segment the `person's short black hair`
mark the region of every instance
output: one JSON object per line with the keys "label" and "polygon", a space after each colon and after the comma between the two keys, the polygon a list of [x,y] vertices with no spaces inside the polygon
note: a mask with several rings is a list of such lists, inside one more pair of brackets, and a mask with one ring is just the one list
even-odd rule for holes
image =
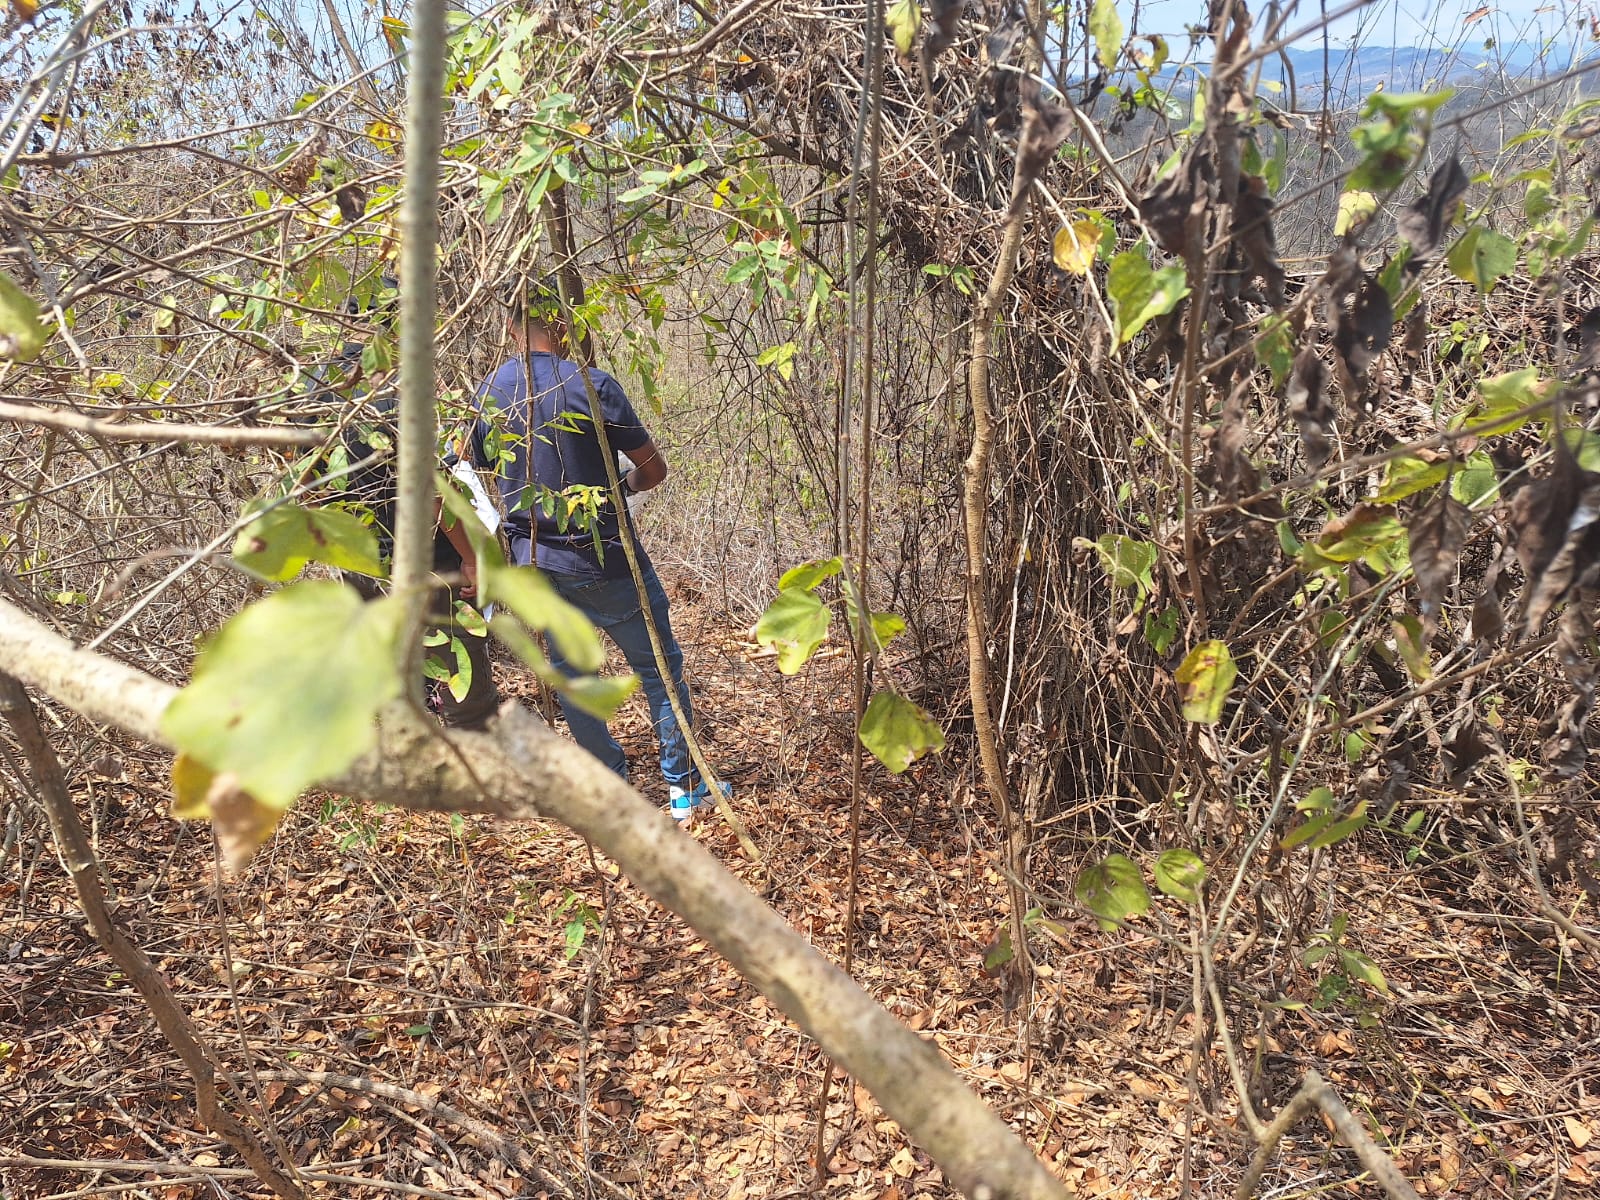
{"label": "person's short black hair", "polygon": [[531,278],[519,278],[510,282],[503,291],[502,299],[512,320],[528,320],[551,325],[560,320],[562,312],[561,295],[557,281],[551,276],[538,276]]}

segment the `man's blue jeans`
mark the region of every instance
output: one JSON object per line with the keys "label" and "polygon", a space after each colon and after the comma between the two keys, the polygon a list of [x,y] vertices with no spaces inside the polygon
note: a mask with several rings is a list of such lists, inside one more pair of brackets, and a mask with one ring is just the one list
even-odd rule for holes
{"label": "man's blue jeans", "polygon": [[[686,743],[668,699],[667,684],[659,671],[633,578],[590,580],[575,576],[546,573],[558,592],[615,642],[642,683],[660,749],[661,772],[668,785],[691,789],[696,778]],[[690,698],[682,676],[683,654],[671,630],[668,599],[650,561],[641,562],[654,623],[662,641],[670,679],[687,721],[693,720]],[[605,723],[560,697],[562,710],[576,742],[624,779],[629,774],[625,754]],[[576,673],[551,639],[548,647],[553,666],[569,677]]]}

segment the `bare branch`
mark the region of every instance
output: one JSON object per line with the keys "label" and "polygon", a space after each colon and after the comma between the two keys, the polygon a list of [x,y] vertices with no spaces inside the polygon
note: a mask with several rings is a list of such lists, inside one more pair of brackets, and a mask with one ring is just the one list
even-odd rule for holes
{"label": "bare branch", "polygon": [[321,443],[330,431],[321,427],[304,428],[192,425],[158,422],[124,422],[92,417],[79,413],[0,401],[0,419],[57,429],[81,432],[110,440],[162,443],[204,444],[230,446],[258,445],[263,446],[310,447]]}

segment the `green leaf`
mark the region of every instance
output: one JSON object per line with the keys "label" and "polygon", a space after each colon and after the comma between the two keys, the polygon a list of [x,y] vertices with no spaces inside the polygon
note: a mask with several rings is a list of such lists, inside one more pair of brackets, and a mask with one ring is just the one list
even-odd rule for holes
{"label": "green leaf", "polygon": [[397,650],[404,609],[393,597],[365,603],[353,589],[331,580],[293,584],[247,607],[220,628],[197,657],[192,681],[171,703],[160,720],[163,732],[176,747],[213,772],[232,775],[238,787],[272,807],[285,810],[306,787],[337,775],[375,743],[377,710],[402,692]]}
{"label": "green leaf", "polygon": [[1205,724],[1214,724],[1220,720],[1223,709],[1237,675],[1237,666],[1226,643],[1219,640],[1209,640],[1193,648],[1180,665],[1175,674],[1182,698],[1182,711],[1186,719]]}
{"label": "green leaf", "polygon": [[1313,837],[1336,819],[1337,814],[1332,812],[1321,812],[1299,825],[1282,839],[1280,845],[1283,850],[1290,850]]}
{"label": "green leaf", "polygon": [[1472,432],[1479,436],[1493,436],[1511,432],[1527,424],[1534,417],[1522,412],[1548,397],[1550,381],[1540,380],[1537,367],[1530,366],[1481,380],[1477,384],[1482,399],[1475,405],[1467,422]]}
{"label": "green leaf", "polygon": [[1097,552],[1113,586],[1123,589],[1138,589],[1141,599],[1154,589],[1153,570],[1158,560],[1159,550],[1155,544],[1117,534],[1105,534],[1091,544]]}
{"label": "green leaf", "polygon": [[597,672],[605,663],[605,651],[594,628],[582,611],[561,597],[545,576],[534,567],[489,567],[480,562],[479,571],[483,602],[501,603],[531,629],[543,632],[553,639],[566,661],[579,673]]}
{"label": "green leaf", "polygon": [[1368,984],[1381,993],[1388,994],[1389,987],[1380,969],[1365,955],[1358,951],[1340,947],[1339,952],[1340,963],[1345,974],[1351,978]]}
{"label": "green leaf", "polygon": [[939,753],[945,746],[943,731],[924,709],[893,691],[882,691],[873,696],[861,720],[860,741],[887,769],[896,774],[904,772],[911,763],[929,753]]}
{"label": "green leaf", "polygon": [[885,15],[885,24],[900,55],[908,58],[921,24],[921,10],[918,0],[895,0]]}
{"label": "green leaf", "polygon": [[26,362],[35,359],[46,342],[46,330],[40,323],[40,309],[38,303],[16,285],[6,273],[0,271],[0,358]]}
{"label": "green leaf", "polygon": [[1362,116],[1373,116],[1381,113],[1396,117],[1408,117],[1414,110],[1421,109],[1428,112],[1433,112],[1453,98],[1456,90],[1448,88],[1434,93],[1419,92],[1403,93],[1384,91],[1375,91],[1366,99]]}
{"label": "green leaf", "polygon": [[1452,272],[1484,294],[1492,292],[1498,281],[1515,269],[1517,260],[1516,242],[1494,231],[1474,226],[1451,249],[1447,256],[1447,262]]}
{"label": "green leaf", "polygon": [[1158,616],[1151,612],[1146,613],[1143,631],[1146,642],[1160,655],[1165,656],[1176,638],[1178,630],[1179,613],[1176,607],[1169,606]]}
{"label": "green leaf", "polygon": [[1131,918],[1146,913],[1151,902],[1137,865],[1121,854],[1112,854],[1099,864],[1088,867],[1079,875],[1074,894],[1081,905],[1096,916],[1102,929],[1109,932]]}
{"label": "green leaf", "polygon": [[1375,498],[1380,504],[1388,504],[1433,486],[1443,480],[1449,472],[1449,460],[1431,461],[1414,454],[1409,454],[1388,462],[1384,481]]}
{"label": "green leaf", "polygon": [[1117,254],[1111,261],[1107,282],[1107,290],[1113,300],[1115,324],[1119,346],[1129,342],[1151,319],[1170,313],[1189,292],[1183,267],[1175,264],[1154,271],[1143,251],[1136,249]]}
{"label": "green leaf", "polygon": [[317,562],[368,576],[382,577],[386,573],[378,556],[377,540],[373,530],[354,513],[332,508],[309,508],[284,502],[258,514],[239,532],[233,547],[233,558],[238,564],[270,581],[281,582],[296,577],[308,562]]}
{"label": "green leaf", "polygon": [[1094,0],[1088,16],[1088,31],[1094,40],[1098,59],[1107,70],[1114,69],[1122,48],[1124,33],[1124,26],[1114,0]]}
{"label": "green leaf", "polygon": [[385,334],[374,334],[362,348],[361,363],[363,374],[369,377],[393,369],[395,362],[395,346],[393,337]]}
{"label": "green leaf", "polygon": [[508,613],[498,612],[488,624],[494,636],[533,670],[537,678],[590,714],[608,721],[620,705],[639,685],[638,677],[631,674],[614,676],[581,675],[570,678],[554,668],[545,657],[538,644]]}
{"label": "green leaf", "polygon": [[1154,875],[1157,886],[1163,893],[1186,904],[1198,903],[1200,889],[1207,875],[1207,868],[1201,859],[1190,849],[1176,848],[1162,852],[1154,865]]}
{"label": "green leaf", "polygon": [[827,579],[840,573],[842,569],[842,560],[836,556],[830,559],[809,561],[798,565],[785,572],[778,582],[779,589],[796,588],[809,591],[814,589]]}
{"label": "green leaf", "polygon": [[1390,622],[1395,637],[1397,650],[1415,682],[1423,682],[1431,677],[1431,666],[1429,661],[1427,642],[1421,622],[1415,617],[1409,615]]}
{"label": "green leaf", "polygon": [[1254,344],[1254,351],[1257,361],[1270,370],[1274,388],[1281,388],[1291,373],[1295,351],[1294,333],[1288,319],[1279,314],[1271,314],[1263,321],[1260,332]]}
{"label": "green leaf", "polygon": [[896,637],[905,631],[907,624],[904,618],[892,612],[874,612],[871,617],[871,625],[873,636],[878,650],[882,650]]}
{"label": "green leaf", "polygon": [[801,587],[783,587],[756,624],[755,634],[759,644],[776,648],[778,669],[784,674],[796,674],[826,638],[831,616],[829,608],[809,590]]}

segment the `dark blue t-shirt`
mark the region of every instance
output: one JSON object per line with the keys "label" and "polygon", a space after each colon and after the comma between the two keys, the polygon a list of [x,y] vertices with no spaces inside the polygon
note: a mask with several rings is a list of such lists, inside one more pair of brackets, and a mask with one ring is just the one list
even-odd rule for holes
{"label": "dark blue t-shirt", "polygon": [[[537,566],[550,572],[587,578],[616,578],[630,575],[621,545],[617,512],[609,497],[601,504],[597,527],[577,528],[569,522],[564,532],[556,514],[547,514],[540,502],[541,488],[557,493],[572,485],[608,486],[606,465],[592,421],[588,388],[580,368],[569,360],[547,352],[533,352],[504,363],[479,390],[480,415],[473,432],[470,451],[477,466],[495,471],[507,511],[507,532],[518,551],[537,521]],[[607,372],[591,367],[587,373],[599,398],[611,449],[627,454],[651,440],[620,385]]]}

